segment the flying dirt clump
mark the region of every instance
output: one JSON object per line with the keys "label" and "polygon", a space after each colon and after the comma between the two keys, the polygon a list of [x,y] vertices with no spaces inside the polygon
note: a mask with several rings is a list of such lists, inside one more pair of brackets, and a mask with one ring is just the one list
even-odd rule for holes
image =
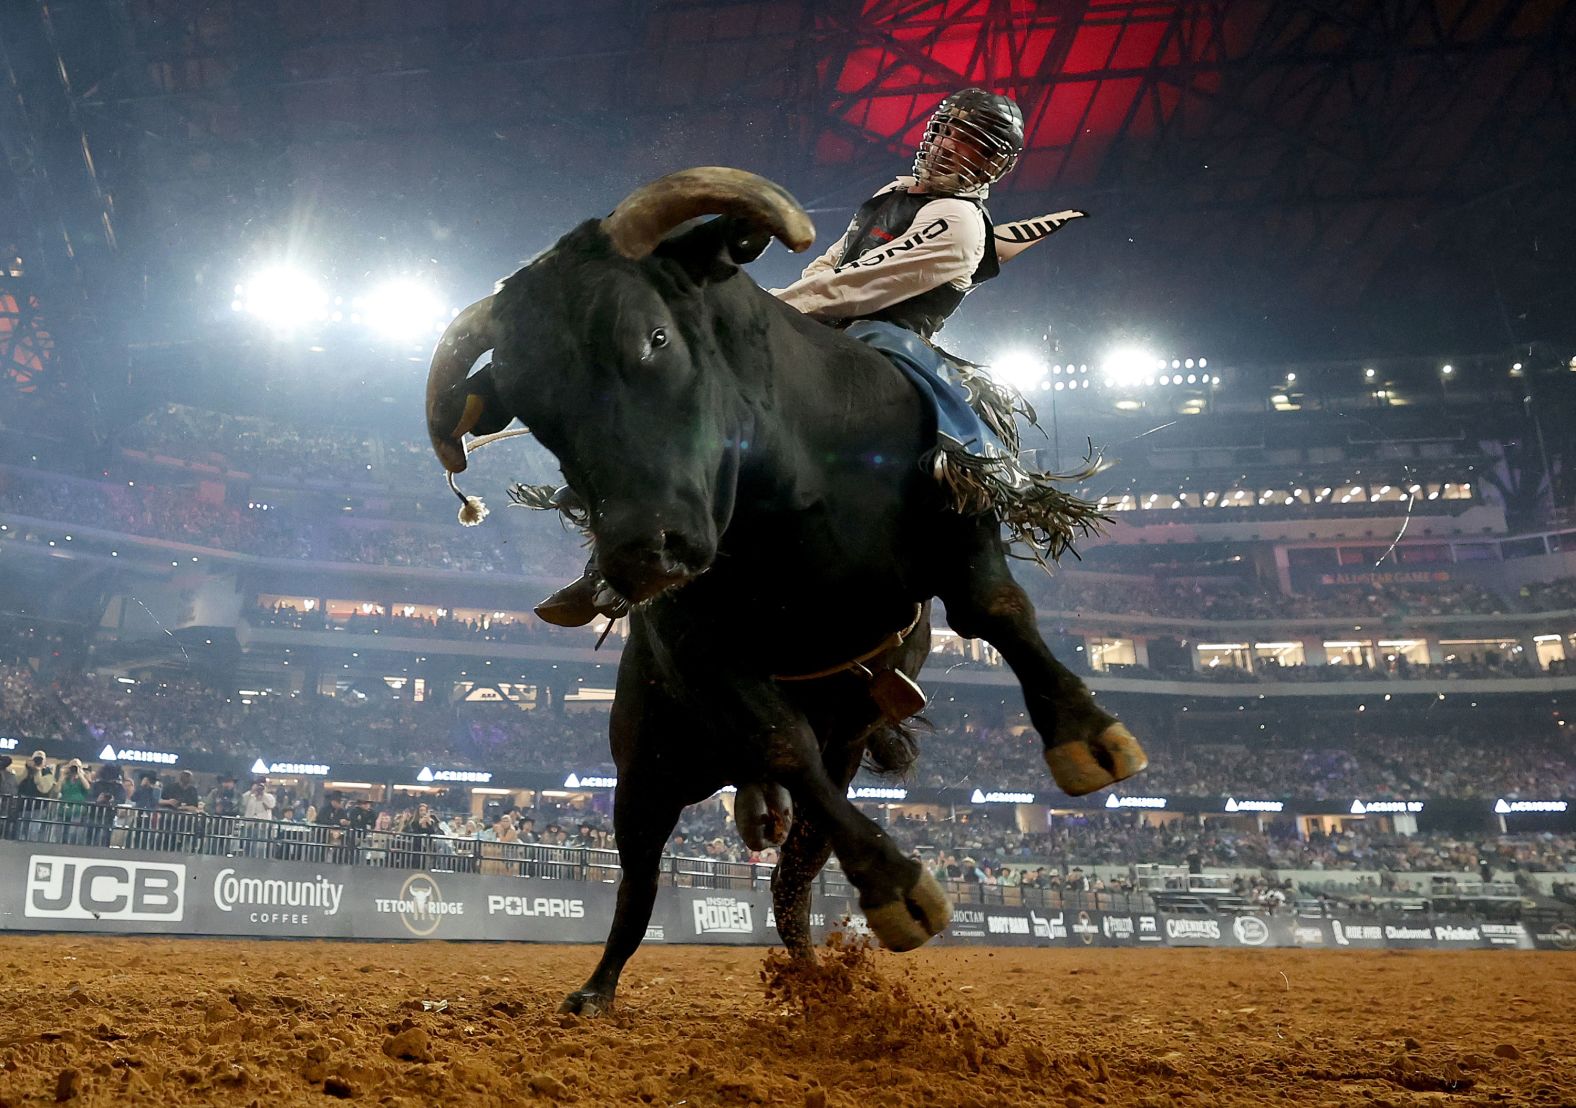
{"label": "flying dirt clump", "polygon": [[907,971],[891,975],[881,965],[892,956],[881,954],[870,937],[832,932],[812,958],[798,958],[778,949],[767,954],[760,973],[769,1014],[754,1024],[774,1049],[845,1061],[923,1062],[925,1069],[939,1064],[949,1069],[978,1072],[992,1054],[1009,1044],[1006,1027],[986,1024],[978,1014],[936,992],[935,986],[918,986]]}

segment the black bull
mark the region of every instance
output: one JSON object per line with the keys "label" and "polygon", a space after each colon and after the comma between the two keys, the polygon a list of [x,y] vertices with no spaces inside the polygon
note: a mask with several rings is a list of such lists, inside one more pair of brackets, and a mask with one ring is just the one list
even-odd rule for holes
{"label": "black bull", "polygon": [[[797,812],[771,883],[780,934],[791,950],[808,950],[810,882],[835,852],[879,941],[899,951],[919,946],[945,926],[951,911],[937,882],[848,801],[845,792],[871,736],[884,726],[864,675],[847,671],[815,681],[781,681],[860,657],[904,627],[936,596],[956,633],[993,644],[1016,673],[1057,785],[1077,796],[1141,771],[1146,759],[1135,740],[1052,655],[1037,632],[1032,605],[1010,574],[996,520],[952,511],[921,461],[934,432],[913,389],[882,355],[778,302],[740,270],[774,237],[800,251],[814,239],[809,219],[786,192],[751,173],[711,168],[677,173],[636,191],[609,218],[581,225],[454,320],[434,356],[427,393],[428,433],[449,472],[464,470],[463,435],[496,431],[517,417],[540,438],[587,509],[597,568],[634,605],[611,717],[611,746],[618,773],[613,820],[622,866],[616,913],[601,963],[564,1010],[594,1014],[611,1006],[621,968],[642,941],[655,898],[660,854],[683,808],[734,782],[758,810],[745,832],[764,839],[758,801],[785,787]],[[917,673],[929,649],[928,618],[868,666]],[[724,216],[667,238],[680,224],[706,213]],[[491,366],[467,377],[478,357],[490,349]]]}

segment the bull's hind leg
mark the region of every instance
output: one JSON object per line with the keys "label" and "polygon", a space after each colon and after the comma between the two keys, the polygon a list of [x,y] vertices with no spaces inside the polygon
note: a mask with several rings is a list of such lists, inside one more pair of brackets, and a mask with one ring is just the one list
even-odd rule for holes
{"label": "bull's hind leg", "polygon": [[1144,770],[1148,760],[1139,743],[1121,723],[1097,706],[1085,683],[1055,659],[1037,630],[1033,604],[1010,574],[996,522],[990,518],[979,525],[962,572],[954,573],[938,591],[953,630],[966,638],[983,638],[998,650],[1010,666],[1022,687],[1029,715],[1044,744],[1044,757],[1057,783],[1069,795],[1078,796],[1106,787]]}
{"label": "bull's hind leg", "polygon": [[[771,887],[778,932],[789,952],[798,957],[809,956],[813,947],[811,928],[811,892],[814,881],[825,866],[832,853],[831,841],[814,820],[801,816],[793,824],[772,875]],[[863,744],[856,744],[851,748],[837,748],[841,759],[827,766],[834,780],[845,792],[857,771]]]}

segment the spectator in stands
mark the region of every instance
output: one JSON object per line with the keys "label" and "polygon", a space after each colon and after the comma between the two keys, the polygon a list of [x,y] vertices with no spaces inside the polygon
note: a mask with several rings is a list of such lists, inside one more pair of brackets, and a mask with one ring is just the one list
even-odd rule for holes
{"label": "spectator in stands", "polygon": [[71,759],[61,772],[58,797],[61,802],[58,817],[61,822],[72,825],[64,828],[63,841],[73,844],[82,844],[90,841],[90,833],[85,829],[88,822],[88,805],[93,797],[90,782],[79,759]]}
{"label": "spectator in stands", "polygon": [[127,837],[127,845],[134,849],[149,849],[154,847],[156,842],[152,833],[156,813],[162,801],[162,790],[155,772],[151,770],[144,770],[137,775],[137,783],[129,798],[131,805],[136,809],[132,829]]}
{"label": "spectator in stands", "polygon": [[116,815],[116,809],[127,802],[128,796],[124,773],[119,765],[107,762],[100,765],[90,785],[93,801],[88,810],[88,821],[91,826],[90,841],[93,846],[110,846]]}

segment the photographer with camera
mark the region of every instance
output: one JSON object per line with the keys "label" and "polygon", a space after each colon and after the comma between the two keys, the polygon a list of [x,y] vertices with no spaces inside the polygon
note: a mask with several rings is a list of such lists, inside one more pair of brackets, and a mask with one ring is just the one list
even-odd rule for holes
{"label": "photographer with camera", "polygon": [[64,842],[79,846],[89,838],[84,828],[87,815],[87,805],[92,799],[92,791],[80,760],[74,758],[66,764],[60,775],[58,797],[61,803],[58,809],[58,818],[69,825],[64,832]]}
{"label": "photographer with camera", "polygon": [[57,774],[47,765],[45,753],[40,750],[34,752],[24,768],[22,778],[18,783],[19,811],[18,837],[31,841],[54,841],[48,820],[50,806],[46,802],[58,797],[59,785]]}

